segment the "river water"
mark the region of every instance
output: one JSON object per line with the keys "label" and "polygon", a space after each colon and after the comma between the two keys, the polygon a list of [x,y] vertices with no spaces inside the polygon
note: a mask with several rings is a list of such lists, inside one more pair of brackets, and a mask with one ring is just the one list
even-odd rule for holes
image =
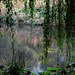
{"label": "river water", "polygon": [[[15,39],[14,43],[15,55],[16,63],[19,59],[18,51],[20,52],[19,54],[21,54],[21,59],[23,55],[24,56],[25,64],[25,68],[32,68],[33,66],[33,70],[32,70],[33,72],[42,71],[41,65],[42,61],[42,57],[43,45],[43,33],[42,26],[34,26],[32,30],[32,34],[31,36],[31,31],[30,26],[18,26],[14,27],[15,34],[14,37],[14,41]],[[5,28],[0,28],[0,65],[2,64],[6,64],[7,62],[7,64],[11,63],[13,55],[12,50],[12,43],[11,34],[7,31],[3,29]],[[54,37],[52,37],[51,41],[52,39],[51,47],[49,49],[47,65],[49,67],[56,67],[57,65],[57,56],[58,48],[56,44],[56,39],[55,41]],[[66,61],[65,57],[66,53],[65,46],[63,47],[64,51],[61,51],[60,54],[60,63],[62,62],[63,64],[63,66]]]}

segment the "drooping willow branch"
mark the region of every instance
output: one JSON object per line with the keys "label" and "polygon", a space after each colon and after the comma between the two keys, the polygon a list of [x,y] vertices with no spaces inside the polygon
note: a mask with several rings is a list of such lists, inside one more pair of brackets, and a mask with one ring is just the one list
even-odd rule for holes
{"label": "drooping willow branch", "polygon": [[49,1],[51,0],[46,0],[45,3],[46,1],[45,11],[45,15],[43,27],[43,45],[44,53],[45,63],[48,55],[48,48],[50,45],[50,31],[49,33],[50,27],[50,16],[49,12],[50,8]]}
{"label": "drooping willow branch", "polygon": [[14,39],[15,33],[14,29],[11,29],[12,33],[11,34],[12,36],[11,37],[12,41],[11,39],[12,44],[12,48],[13,54],[12,63],[16,62],[15,61],[15,57],[14,54],[15,56],[15,51],[14,44],[15,40]]}
{"label": "drooping willow branch", "polygon": [[65,38],[65,34],[64,31],[65,33],[63,26],[64,28],[63,23],[63,17],[62,19],[63,15],[62,17],[63,13],[63,9],[62,11],[63,5],[62,7],[63,3],[63,0],[59,1],[61,0],[58,0],[58,20],[57,29],[57,33],[56,37],[58,49],[57,56],[57,65],[59,65],[59,56],[60,50],[63,50],[63,43]]}
{"label": "drooping willow branch", "polygon": [[12,22],[13,20],[12,16],[13,14],[12,9],[13,7],[12,0],[3,0],[4,5],[5,4],[7,11],[6,15],[5,13],[6,17],[6,23],[8,27],[10,27],[14,24]]}
{"label": "drooping willow branch", "polygon": [[[65,26],[66,24],[66,37],[67,41],[66,39],[67,47],[66,51],[67,51],[66,57],[67,56],[69,56],[69,61],[71,61],[71,55],[72,57],[71,52],[72,52],[71,49],[71,44],[73,44],[72,40],[73,41],[74,41],[72,35],[74,34],[73,29],[74,28],[75,28],[74,26],[75,22],[75,17],[74,19],[75,15],[75,11],[74,13],[75,7],[74,9],[75,5],[75,3],[74,5],[75,1],[73,0],[66,0],[66,21],[65,19],[66,23]],[[74,35],[74,37],[75,37],[75,36]]]}
{"label": "drooping willow branch", "polygon": [[33,22],[33,18],[34,6],[35,0],[29,0],[30,14],[31,16],[30,15],[31,25],[31,35],[32,37],[32,32]]}
{"label": "drooping willow branch", "polygon": [[24,2],[24,10],[26,13],[27,9],[27,1],[29,0],[23,0]]}
{"label": "drooping willow branch", "polygon": [[15,42],[14,37],[15,34],[13,30],[15,29],[12,29],[13,23],[13,18],[12,17],[13,13],[13,9],[12,11],[13,5],[12,0],[3,0],[3,4],[4,3],[7,10],[6,15],[5,13],[6,20],[7,30],[9,27],[10,31],[9,32],[11,36],[11,40],[12,46],[13,57],[12,61],[14,64],[15,60],[14,55],[15,54],[14,43]]}

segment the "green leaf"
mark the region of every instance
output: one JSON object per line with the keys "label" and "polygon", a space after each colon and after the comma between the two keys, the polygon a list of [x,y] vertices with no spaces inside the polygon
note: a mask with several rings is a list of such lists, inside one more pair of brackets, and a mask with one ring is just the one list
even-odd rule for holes
{"label": "green leaf", "polygon": [[51,68],[47,67],[47,70],[53,71],[52,70],[56,71],[62,69],[58,67],[59,68]]}
{"label": "green leaf", "polygon": [[0,71],[0,74],[4,73],[4,75],[8,75],[7,72],[3,71]]}
{"label": "green leaf", "polygon": [[1,64],[0,69],[3,69],[4,66],[2,65]]}

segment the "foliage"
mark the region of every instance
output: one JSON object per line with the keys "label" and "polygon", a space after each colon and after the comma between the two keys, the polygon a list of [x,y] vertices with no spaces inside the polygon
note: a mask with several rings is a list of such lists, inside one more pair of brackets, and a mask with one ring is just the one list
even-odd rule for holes
{"label": "foliage", "polygon": [[47,59],[46,61],[48,54],[48,48],[50,45],[50,36],[51,38],[50,31],[50,21],[48,20],[50,20],[49,16],[50,18],[49,9],[50,9],[49,6],[50,8],[49,4],[49,0],[46,0],[45,15],[43,27],[43,45],[44,53],[44,57],[45,61],[44,61],[46,65],[46,63]]}
{"label": "foliage", "polygon": [[44,70],[43,75],[50,75],[52,73],[50,71],[46,72]]}
{"label": "foliage", "polygon": [[26,12],[27,9],[27,0],[24,0],[24,8]]}
{"label": "foliage", "polygon": [[62,69],[58,67],[59,68],[48,68],[47,66],[47,70],[52,71],[56,71]]}
{"label": "foliage", "polygon": [[13,7],[12,0],[7,0],[3,2],[5,5],[7,9],[7,13],[5,14],[6,16],[5,15],[6,19],[6,23],[8,27],[11,27],[13,25],[13,21],[12,14],[13,14],[12,9]]}
{"label": "foliage", "polygon": [[0,71],[0,74],[8,75],[7,72],[3,71]]}
{"label": "foliage", "polygon": [[32,33],[33,21],[33,16],[34,6],[35,0],[29,0],[30,14],[31,16],[30,15],[31,27],[30,25],[31,29],[31,40],[32,38]]}
{"label": "foliage", "polygon": [[69,0],[71,1],[66,1],[66,7],[67,5],[66,10],[66,17],[65,21],[66,27],[66,35],[67,41],[66,39],[67,47],[67,56],[69,56],[69,61],[71,61],[71,58],[70,60],[71,56],[71,45],[73,40],[72,37],[72,33],[75,31],[72,32],[73,27],[74,29],[74,12],[73,14],[74,7],[73,9],[74,5],[74,1],[73,1]]}
{"label": "foliage", "polygon": [[[58,0],[57,2],[50,3],[50,0],[45,0],[46,6],[45,4],[45,8],[43,7],[39,8],[41,9],[37,8],[37,13],[41,12],[40,13],[40,15],[44,17],[43,28],[43,51],[41,51],[45,54],[42,55],[42,60],[44,60],[45,65],[47,60],[48,54],[48,49],[50,46],[52,42],[51,39],[52,41],[52,36],[54,36],[55,40],[56,38],[58,48],[58,52],[57,54],[58,58],[57,61],[59,65],[59,55],[62,49],[63,52],[63,44],[66,39],[65,46],[66,44],[66,54],[67,58],[69,55],[69,61],[70,61],[72,56],[71,53],[72,49],[73,51],[73,47],[71,50],[71,46],[72,44],[74,45],[73,41],[72,36],[74,36],[74,32],[72,32],[72,30],[74,26],[75,22],[73,21],[75,21],[74,16],[75,18],[74,9],[74,0],[73,1],[71,0],[60,0],[62,1]],[[4,18],[8,27],[12,27],[13,23],[14,22],[12,17],[13,13],[12,7],[13,8],[12,0],[3,0],[7,10],[7,13],[5,14],[5,18]],[[30,16],[31,24],[30,28],[31,26],[31,35],[32,35],[33,19],[34,10],[35,6],[35,0],[29,0]],[[15,50],[14,47],[14,41],[15,43],[14,36],[15,34],[12,30],[14,29],[11,29],[12,40],[12,44],[13,56],[14,57]],[[24,2],[24,10],[26,15],[28,13],[26,12],[28,7],[27,4],[27,0],[23,0]],[[54,32],[54,23],[57,28]],[[1,16],[0,16],[1,19],[3,17]],[[1,31],[0,34],[1,36]],[[16,64],[15,66],[17,67]],[[1,9],[0,11],[1,13]],[[35,25],[37,25],[36,23]],[[1,24],[0,26],[1,28]]]}

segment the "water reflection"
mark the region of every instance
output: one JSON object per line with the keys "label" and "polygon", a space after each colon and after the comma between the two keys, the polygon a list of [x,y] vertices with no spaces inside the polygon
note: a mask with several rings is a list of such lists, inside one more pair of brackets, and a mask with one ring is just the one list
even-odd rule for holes
{"label": "water reflection", "polygon": [[[43,33],[42,33],[42,27],[41,26],[34,26],[32,31],[32,39],[30,39],[30,33],[31,31],[30,31],[30,26],[24,26],[23,28],[19,28],[19,27],[14,27],[15,28],[15,31],[16,33],[15,33],[15,52],[17,52],[17,50],[25,51],[26,53],[25,53],[26,55],[24,56],[24,58],[27,58],[25,59],[25,65],[27,68],[29,67],[30,68],[31,67],[35,68],[33,70],[35,73],[37,71],[39,72],[39,71],[42,71],[41,67],[40,67],[40,65],[42,61],[41,61],[42,50],[43,50]],[[61,33],[62,37],[60,37],[60,34],[58,38],[57,33],[58,32],[56,28],[54,28],[54,35],[52,35],[52,39],[51,40],[52,40],[52,42],[50,46],[49,51],[48,51],[49,53],[48,53],[49,55],[48,56],[47,66],[50,66],[50,67],[56,67],[57,64],[57,59],[58,57],[57,57],[57,52],[58,50],[57,49],[59,49],[59,46],[62,46],[62,48],[60,49],[59,56],[60,58],[59,59],[61,59],[59,60],[61,64],[62,62],[65,63],[68,60],[66,56],[68,50],[68,47],[66,46],[66,40],[67,40],[67,38],[64,38],[64,34],[67,35],[65,34],[65,31],[64,31],[65,29],[63,29],[63,32]],[[4,33],[4,29],[2,28],[0,29],[0,31],[2,35],[2,37],[0,36],[0,64],[3,64],[3,61],[4,63],[7,63],[7,61],[11,60],[12,61],[11,59],[12,59],[12,47],[11,47],[11,41],[12,39],[11,39],[11,36],[10,33],[8,31],[5,31],[5,33]],[[73,48],[71,47],[71,50],[72,50],[72,55],[71,58],[73,57],[73,58],[75,58],[74,55],[75,55],[74,46],[73,46]],[[40,61],[40,62],[37,63],[37,57],[39,60],[38,61]],[[72,46],[72,44],[71,41],[69,41],[71,46]],[[15,53],[17,58],[18,57],[17,54]],[[37,66],[36,67],[34,66],[37,63]],[[65,59],[65,62],[64,62],[64,59]],[[4,34],[6,34],[5,36]],[[62,41],[64,42],[62,43]],[[3,56],[5,54],[5,56]],[[5,59],[6,56],[6,59]],[[57,41],[59,41],[57,42]],[[57,44],[58,43],[58,45]],[[60,45],[58,46],[58,45]],[[71,37],[72,38],[72,37]],[[60,39],[60,40],[59,40]],[[73,44],[74,45],[74,44]],[[73,50],[72,50],[73,49]],[[68,54],[69,55],[69,54]],[[10,58],[9,57],[10,57]],[[7,61],[6,61],[7,60]]]}
{"label": "water reflection", "polygon": [[43,70],[42,70],[40,62],[37,62],[37,65],[33,67],[33,68],[32,72],[36,74],[37,73],[43,72]]}

